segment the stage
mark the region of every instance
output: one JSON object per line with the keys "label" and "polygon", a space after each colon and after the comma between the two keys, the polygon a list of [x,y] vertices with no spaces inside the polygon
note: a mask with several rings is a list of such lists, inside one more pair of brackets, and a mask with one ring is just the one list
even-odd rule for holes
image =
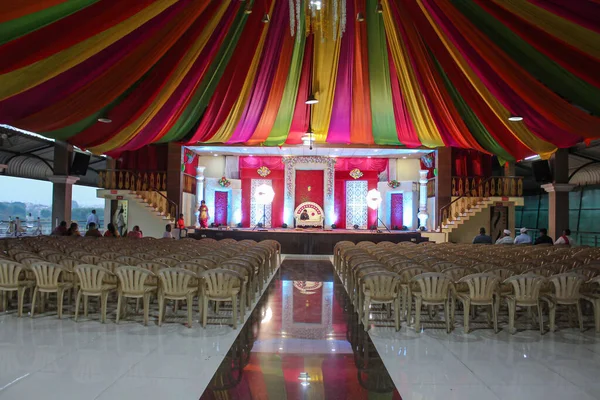
{"label": "stage", "polygon": [[395,231],[380,233],[375,233],[368,230],[354,230],[338,229],[334,230],[312,229],[297,230],[293,229],[284,229],[254,230],[246,228],[224,230],[214,229],[196,229],[194,234],[189,235],[197,239],[206,238],[213,238],[217,240],[229,238],[237,240],[251,239],[256,241],[267,240],[275,240],[281,243],[283,254],[307,254],[332,255],[335,244],[341,241],[351,241],[355,243],[362,241],[370,241],[375,243],[386,241],[397,243],[403,241],[412,241],[417,243],[428,240],[422,237],[419,231]]}

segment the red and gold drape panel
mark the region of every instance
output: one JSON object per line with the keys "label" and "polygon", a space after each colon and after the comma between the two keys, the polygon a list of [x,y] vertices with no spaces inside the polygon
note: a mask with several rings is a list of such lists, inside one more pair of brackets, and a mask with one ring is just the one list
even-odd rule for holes
{"label": "red and gold drape panel", "polygon": [[296,170],[295,189],[295,203],[294,208],[295,208],[302,203],[307,202],[314,202],[323,208],[324,204],[324,170]]}

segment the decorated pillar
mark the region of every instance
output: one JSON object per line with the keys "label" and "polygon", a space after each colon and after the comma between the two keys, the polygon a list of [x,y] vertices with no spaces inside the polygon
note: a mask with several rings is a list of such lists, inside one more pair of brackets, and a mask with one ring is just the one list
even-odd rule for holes
{"label": "decorated pillar", "polygon": [[199,211],[200,203],[204,198],[204,183],[205,181],[204,172],[206,168],[205,166],[198,166],[196,169],[196,196],[195,225],[199,227]]}
{"label": "decorated pillar", "polygon": [[569,228],[569,192],[573,190],[575,185],[569,184],[568,153],[568,149],[560,149],[551,157],[551,162],[554,180],[553,183],[542,185],[542,188],[549,194],[548,215],[548,234],[555,240],[562,234],[563,230]]}
{"label": "decorated pillar", "polygon": [[419,173],[420,177],[419,182],[420,186],[419,203],[419,210],[418,214],[419,224],[419,228],[427,226],[427,220],[429,216],[427,209],[427,203],[428,195],[427,191],[428,175],[428,170],[420,170]]}
{"label": "decorated pillar", "polygon": [[75,176],[70,176],[70,168],[72,160],[73,150],[73,146],[63,142],[56,141],[54,148],[54,175],[48,178],[53,184],[52,219],[53,227],[58,222],[65,221],[69,224],[71,222],[72,200],[72,185],[80,179]]}

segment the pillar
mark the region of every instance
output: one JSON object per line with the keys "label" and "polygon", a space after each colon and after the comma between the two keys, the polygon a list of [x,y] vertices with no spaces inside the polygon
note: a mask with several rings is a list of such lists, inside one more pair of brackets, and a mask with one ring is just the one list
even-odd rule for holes
{"label": "pillar", "polygon": [[[182,167],[183,163],[183,146],[175,143],[168,143],[167,150],[167,168],[166,172],[167,178],[167,191],[166,195],[168,199],[176,204],[178,212],[181,213],[182,207],[183,177]],[[177,218],[177,214],[172,217]]]}
{"label": "pillar", "polygon": [[429,216],[427,209],[427,202],[428,198],[427,187],[428,180],[427,176],[428,174],[428,170],[420,170],[419,173],[420,177],[419,182],[419,187],[420,191],[419,196],[419,210],[418,214],[419,224],[419,228],[423,227],[427,227],[427,220]]}
{"label": "pillar", "polygon": [[441,208],[449,204],[452,199],[452,152],[450,147],[439,147],[436,152],[435,166],[437,173],[435,184],[436,191],[435,194],[435,203],[436,205],[435,210],[436,228],[441,225]]}
{"label": "pillar", "polygon": [[550,161],[553,173],[553,183],[542,185],[542,188],[549,194],[549,220],[548,233],[552,238],[556,239],[562,234],[563,230],[569,228],[569,193],[575,186],[568,183],[569,178],[568,159],[568,149],[559,149],[552,157]]}
{"label": "pillar", "polygon": [[79,177],[69,175],[73,151],[73,147],[65,142],[56,141],[54,148],[54,175],[48,178],[53,184],[52,220],[52,226],[64,220],[69,224],[71,222],[72,200],[72,185],[79,180]]}
{"label": "pillar", "polygon": [[196,169],[196,198],[195,225],[199,227],[199,209],[201,201],[204,200],[204,183],[205,179],[204,174],[206,167],[202,166],[198,166]]}

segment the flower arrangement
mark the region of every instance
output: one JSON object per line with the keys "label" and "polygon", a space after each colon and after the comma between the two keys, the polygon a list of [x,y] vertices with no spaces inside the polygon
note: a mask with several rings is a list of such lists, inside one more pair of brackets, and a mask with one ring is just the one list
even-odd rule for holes
{"label": "flower arrangement", "polygon": [[354,169],[348,174],[354,179],[358,179],[363,176],[363,173],[358,169]]}
{"label": "flower arrangement", "polygon": [[258,175],[262,176],[260,177],[265,177],[269,175],[272,172],[265,166],[261,166],[257,171]]}
{"label": "flower arrangement", "polygon": [[218,182],[221,187],[225,187],[225,188],[230,186],[231,184],[231,183],[227,178],[223,176]]}
{"label": "flower arrangement", "polygon": [[402,184],[399,181],[395,180],[390,180],[388,183],[388,185],[389,187],[394,189],[400,186]]}

